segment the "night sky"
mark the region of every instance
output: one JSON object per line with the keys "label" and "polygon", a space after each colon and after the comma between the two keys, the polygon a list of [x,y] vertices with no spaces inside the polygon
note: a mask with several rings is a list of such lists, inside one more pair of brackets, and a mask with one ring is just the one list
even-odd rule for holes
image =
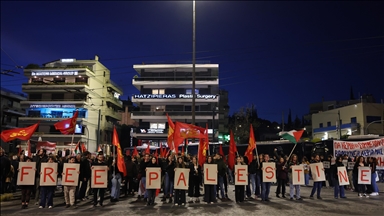
{"label": "night sky", "polygon": [[[372,94],[379,103],[384,97],[384,2],[376,1],[369,2],[345,1],[334,2],[308,1],[291,2],[275,1],[260,2],[252,1],[196,1],[196,61],[208,61],[219,65],[220,87],[229,91],[229,102],[231,113],[253,103],[256,107],[260,118],[281,122],[282,112],[287,113],[291,108],[293,117],[309,113],[309,104],[326,100],[349,100],[351,85],[356,96],[364,94]],[[132,77],[137,74],[131,67],[135,64],[161,62],[192,61],[192,1],[136,2],[41,2],[1,1],[1,70],[13,69],[21,73],[12,77],[1,75],[1,86],[21,93],[21,84],[27,81],[20,69],[15,69],[16,65],[26,66],[30,63],[41,64],[62,58],[93,59],[95,54],[99,55],[101,62],[111,70],[112,80],[124,89],[123,100],[138,92],[132,85]]]}

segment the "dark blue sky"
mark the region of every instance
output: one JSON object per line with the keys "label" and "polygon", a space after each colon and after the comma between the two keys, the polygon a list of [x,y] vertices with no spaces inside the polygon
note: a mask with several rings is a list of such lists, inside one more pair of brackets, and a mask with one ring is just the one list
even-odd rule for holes
{"label": "dark blue sky", "polygon": [[[293,2],[271,1],[262,2],[252,1],[196,1],[196,60],[207,60],[220,65],[220,87],[229,90],[231,113],[243,106],[254,104],[258,110],[259,117],[280,122],[282,112],[287,113],[291,108],[293,117],[297,115],[301,116],[309,111],[309,104],[326,100],[342,100],[349,99],[350,87],[353,86],[355,97],[359,94],[372,93],[378,102],[384,98],[384,3],[379,1],[341,1],[337,2],[305,1]],[[138,92],[131,84],[135,72],[131,65],[146,62],[155,62],[192,61],[192,1],[136,2],[39,2],[1,1],[1,70],[14,69],[14,65],[41,64],[61,58],[92,59],[96,53],[100,57],[100,61],[111,70],[113,80],[125,90],[122,100]],[[21,91],[21,83],[26,82],[26,78],[22,74],[11,77],[1,75],[1,86],[17,91]]]}

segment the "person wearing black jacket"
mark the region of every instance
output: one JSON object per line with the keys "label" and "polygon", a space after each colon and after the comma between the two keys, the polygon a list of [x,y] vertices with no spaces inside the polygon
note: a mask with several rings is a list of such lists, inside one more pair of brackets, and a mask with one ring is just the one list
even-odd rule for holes
{"label": "person wearing black jacket", "polygon": [[196,157],[192,157],[192,161],[189,165],[190,172],[189,173],[189,182],[188,195],[190,198],[190,199],[189,203],[193,203],[193,197],[195,197],[195,202],[198,203],[200,202],[199,198],[200,194],[200,182],[202,174],[202,170],[200,165],[198,164],[197,159]]}
{"label": "person wearing black jacket", "polygon": [[125,184],[123,187],[123,192],[125,197],[128,195],[132,195],[134,194],[133,190],[134,192],[133,178],[137,176],[137,170],[136,165],[132,160],[132,158],[129,154],[127,157],[126,155],[125,161],[127,176],[124,177],[124,180]]}
{"label": "person wearing black jacket", "polygon": [[46,150],[44,149],[40,149],[38,153],[33,161],[36,161],[36,175],[35,182],[35,195],[36,205],[39,205],[40,195],[40,181],[41,163],[49,162],[48,161],[48,157],[46,154]]}
{"label": "person wearing black jacket", "polygon": [[[216,202],[215,195],[215,185],[208,185],[204,184],[204,201],[208,203],[206,204],[214,204],[212,203]],[[213,158],[212,156],[208,156],[207,159],[207,164],[216,164],[213,162]],[[206,175],[207,175],[207,173],[203,174]]]}
{"label": "person wearing black jacket", "polygon": [[334,195],[335,199],[338,199],[340,192],[340,198],[346,198],[345,193],[344,186],[340,186],[339,184],[338,175],[338,167],[344,167],[344,165],[342,161],[343,159],[343,157],[339,156],[336,159],[336,160],[335,164],[331,165],[329,174],[331,175],[332,181],[334,185]]}
{"label": "person wearing black jacket", "polygon": [[148,199],[148,191],[146,189],[146,169],[150,162],[150,158],[149,154],[145,154],[144,157],[144,158],[140,163],[139,180],[141,177],[141,187],[144,188],[145,191],[144,196],[144,201],[147,201]]}
{"label": "person wearing black jacket", "polygon": [[83,157],[81,158],[80,165],[80,173],[79,178],[80,184],[79,195],[79,199],[85,200],[85,196],[86,190],[89,184],[89,181],[91,177],[91,165],[89,162],[90,156],[91,158],[91,153],[87,151],[86,150],[83,154]]}
{"label": "person wearing black jacket", "polygon": [[171,203],[173,202],[172,198],[174,187],[174,176],[175,170],[174,172],[175,167],[175,163],[172,155],[167,156],[167,160],[163,162],[164,171],[165,175],[165,179],[164,196],[162,199],[162,201],[166,201],[166,198],[169,197],[169,203]]}
{"label": "person wearing black jacket", "polygon": [[[215,158],[215,162],[218,166],[218,178],[217,191],[220,190],[222,200],[226,200],[227,199],[225,195],[224,182],[224,178],[226,178],[226,165],[222,158],[222,156],[218,154],[216,154]],[[217,194],[217,199],[218,197],[218,192]]]}
{"label": "person wearing black jacket", "polygon": [[110,170],[112,170],[111,190],[111,202],[117,202],[119,201],[120,193],[121,182],[123,175],[123,173],[118,169],[117,162],[117,158],[115,158],[112,163]]}
{"label": "person wearing black jacket", "polygon": [[285,198],[286,186],[287,180],[288,170],[286,166],[286,162],[284,158],[280,156],[279,161],[276,165],[276,172],[277,182],[276,197],[280,198],[280,192],[282,193],[282,197]]}
{"label": "person wearing black jacket", "polygon": [[[175,206],[181,205],[185,205],[186,201],[186,191],[181,189],[175,189],[175,197],[174,202]],[[175,172],[177,168],[186,168],[185,163],[183,158],[186,158],[181,156],[177,158],[177,161],[175,165]]]}
{"label": "person wearing black jacket", "polygon": [[[93,203],[93,207],[96,207],[98,202],[98,195],[100,196],[100,200],[99,203],[102,208],[103,206],[104,196],[105,192],[105,188],[93,188],[93,196],[94,194]],[[91,170],[95,167],[93,166],[106,166],[108,167],[104,160],[104,155],[100,154],[99,154],[94,162],[92,163]],[[109,168],[108,169],[109,171]]]}
{"label": "person wearing black jacket", "polygon": [[[153,205],[155,204],[156,190],[158,189],[146,189],[147,197],[147,206]],[[158,165],[156,157],[152,157],[150,162],[147,165],[145,169],[145,173],[147,170],[147,168],[152,168],[159,167],[160,169],[159,163]]]}
{"label": "person wearing black jacket", "polygon": [[254,155],[253,158],[252,162],[248,165],[248,183],[246,192],[247,194],[247,198],[249,199],[253,199],[251,195],[256,193],[256,174],[258,166],[257,155]]}

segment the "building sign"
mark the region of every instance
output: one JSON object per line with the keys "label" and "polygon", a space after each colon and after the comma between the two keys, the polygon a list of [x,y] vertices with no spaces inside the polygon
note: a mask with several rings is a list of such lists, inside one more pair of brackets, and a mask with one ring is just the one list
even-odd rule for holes
{"label": "building sign", "polygon": [[[132,96],[135,98],[133,99],[192,99],[194,95],[190,94],[136,94]],[[210,94],[206,95],[200,94],[196,94],[196,99],[206,99],[206,100],[211,99],[215,99],[219,96]]]}
{"label": "building sign", "polygon": [[140,133],[155,134],[161,134],[165,133],[165,129],[138,129],[137,132]]}
{"label": "building sign", "polygon": [[78,71],[47,71],[43,70],[45,71],[32,71],[31,74],[33,76],[74,76],[78,75]]}
{"label": "building sign", "polygon": [[114,94],[114,98],[119,99],[120,95],[120,94],[116,92],[112,93]]}
{"label": "building sign", "polygon": [[61,62],[66,63],[74,62],[77,60],[75,59],[61,59]]}
{"label": "building sign", "polygon": [[76,105],[59,104],[32,104],[31,103],[30,108],[76,108]]}

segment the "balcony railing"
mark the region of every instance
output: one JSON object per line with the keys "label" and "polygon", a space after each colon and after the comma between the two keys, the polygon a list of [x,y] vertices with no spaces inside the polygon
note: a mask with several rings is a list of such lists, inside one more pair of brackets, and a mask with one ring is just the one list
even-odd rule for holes
{"label": "balcony railing", "polygon": [[109,86],[118,90],[121,92],[123,92],[123,89],[118,85],[111,80],[107,80],[106,83],[110,85]]}
{"label": "balcony railing", "polygon": [[[133,115],[142,116],[166,116],[166,114],[167,112],[169,116],[183,116],[190,115],[193,113],[190,111],[132,111]],[[197,116],[212,116],[214,112],[210,111],[196,111],[195,114]]]}
{"label": "balcony railing", "polygon": [[25,68],[29,70],[44,69],[48,70],[51,69],[66,69],[70,68],[71,69],[80,68],[84,69],[84,68],[89,70],[90,71],[94,73],[92,69],[93,68],[87,67],[89,66],[73,65],[64,65],[66,66],[56,67],[47,67],[31,68]]}
{"label": "balcony railing", "polygon": [[23,85],[88,85],[88,83],[84,82],[33,82],[29,83],[23,83]]}
{"label": "balcony railing", "polygon": [[42,98],[40,99],[28,99],[28,101],[81,101],[86,102],[86,101],[85,97],[84,99],[56,99],[46,98],[42,99]]}
{"label": "balcony railing", "polygon": [[[192,77],[179,77],[174,76],[170,77],[133,77],[134,81],[192,81]],[[198,81],[215,81],[219,78],[218,77],[214,77],[210,76],[209,77],[205,76],[197,76],[195,80]]]}

